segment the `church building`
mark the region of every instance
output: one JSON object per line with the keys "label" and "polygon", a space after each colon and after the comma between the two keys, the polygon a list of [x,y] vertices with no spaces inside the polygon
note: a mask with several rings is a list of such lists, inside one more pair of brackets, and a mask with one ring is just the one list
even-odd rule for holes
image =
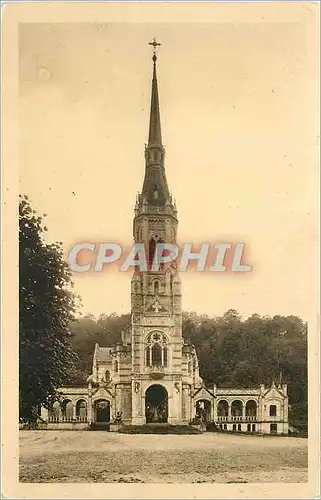
{"label": "church building", "polygon": [[131,284],[131,327],[122,334],[121,342],[107,348],[96,344],[93,355],[92,371],[84,387],[60,387],[61,400],[55,402],[50,410],[42,408],[42,416],[45,428],[86,428],[94,423],[104,425],[112,430],[112,424],[116,422],[126,425],[162,424],[185,425],[201,420],[206,423],[214,423],[218,430],[283,434],[288,433],[288,398],[286,385],[237,389],[221,389],[215,386],[205,387],[199,373],[199,364],[195,348],[185,343],[182,335],[181,282],[175,263],[168,267],[161,267],[155,272],[151,265],[157,243],[177,243],[178,213],[168,187],[165,168],[165,152],[162,140],[157,74],[156,40],[151,43],[154,51],[148,143],[145,147],[145,173],[141,192],[138,196],[134,210],[133,229],[134,242],[146,245],[148,259],[148,270],[144,272],[137,268],[133,273]]}

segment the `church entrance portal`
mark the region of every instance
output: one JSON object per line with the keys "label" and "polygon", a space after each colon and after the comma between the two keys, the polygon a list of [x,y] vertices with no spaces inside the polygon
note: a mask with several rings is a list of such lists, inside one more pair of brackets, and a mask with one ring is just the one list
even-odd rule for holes
{"label": "church entrance portal", "polygon": [[95,402],[96,418],[96,422],[99,423],[106,423],[110,421],[110,405],[109,401],[105,400],[99,400]]}
{"label": "church entrance portal", "polygon": [[147,390],[145,396],[145,409],[146,423],[167,423],[168,415],[168,395],[166,390],[163,386],[159,385],[151,385]]}

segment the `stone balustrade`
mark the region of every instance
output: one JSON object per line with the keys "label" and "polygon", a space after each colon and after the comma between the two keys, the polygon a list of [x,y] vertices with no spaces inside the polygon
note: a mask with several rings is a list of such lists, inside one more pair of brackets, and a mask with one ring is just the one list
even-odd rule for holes
{"label": "stone balustrade", "polygon": [[81,423],[87,422],[87,417],[83,417],[77,416],[75,418],[67,416],[49,416],[48,418],[48,422],[51,423],[72,423],[83,422]]}
{"label": "stone balustrade", "polygon": [[219,421],[220,422],[244,422],[255,421],[257,420],[257,416],[218,416],[215,420]]}

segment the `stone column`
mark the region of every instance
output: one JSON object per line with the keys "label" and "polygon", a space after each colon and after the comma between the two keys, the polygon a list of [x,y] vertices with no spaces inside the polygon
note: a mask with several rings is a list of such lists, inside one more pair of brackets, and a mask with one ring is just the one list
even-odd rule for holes
{"label": "stone column", "polygon": [[212,409],[213,413],[212,415],[212,419],[215,423],[217,420],[217,400],[215,396],[213,399],[212,405]]}
{"label": "stone column", "polygon": [[285,422],[288,422],[288,399],[287,396],[284,400],[284,412],[283,417]]}
{"label": "stone column", "polygon": [[228,420],[231,420],[231,404],[232,403],[228,402]]}
{"label": "stone column", "polygon": [[174,381],[171,388],[170,394],[168,390],[168,423],[173,424],[182,424],[182,386],[181,382]]}
{"label": "stone column", "polygon": [[246,403],[242,405],[242,420],[245,421],[246,411]]}
{"label": "stone column", "polygon": [[88,399],[87,412],[87,421],[90,425],[91,424],[93,420],[92,405],[92,399],[91,394]]}
{"label": "stone column", "polygon": [[76,420],[76,415],[77,417],[76,412],[76,405],[77,404],[73,403],[73,417],[72,415],[73,420]]}
{"label": "stone column", "polygon": [[132,380],[132,419],[132,425],[141,425],[145,422],[143,417],[145,417],[145,410],[143,415],[142,413],[142,404],[145,408],[145,399],[142,395],[143,390],[142,386],[142,382],[137,380]]}

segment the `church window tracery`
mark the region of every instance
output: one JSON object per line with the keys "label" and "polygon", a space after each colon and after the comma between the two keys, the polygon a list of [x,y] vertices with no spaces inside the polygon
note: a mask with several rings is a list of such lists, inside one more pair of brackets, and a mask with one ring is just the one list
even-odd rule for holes
{"label": "church window tracery", "polygon": [[165,335],[159,332],[154,332],[147,338],[145,353],[146,357],[145,361],[147,366],[163,366],[163,367],[167,366],[168,360],[168,354],[167,341]]}

